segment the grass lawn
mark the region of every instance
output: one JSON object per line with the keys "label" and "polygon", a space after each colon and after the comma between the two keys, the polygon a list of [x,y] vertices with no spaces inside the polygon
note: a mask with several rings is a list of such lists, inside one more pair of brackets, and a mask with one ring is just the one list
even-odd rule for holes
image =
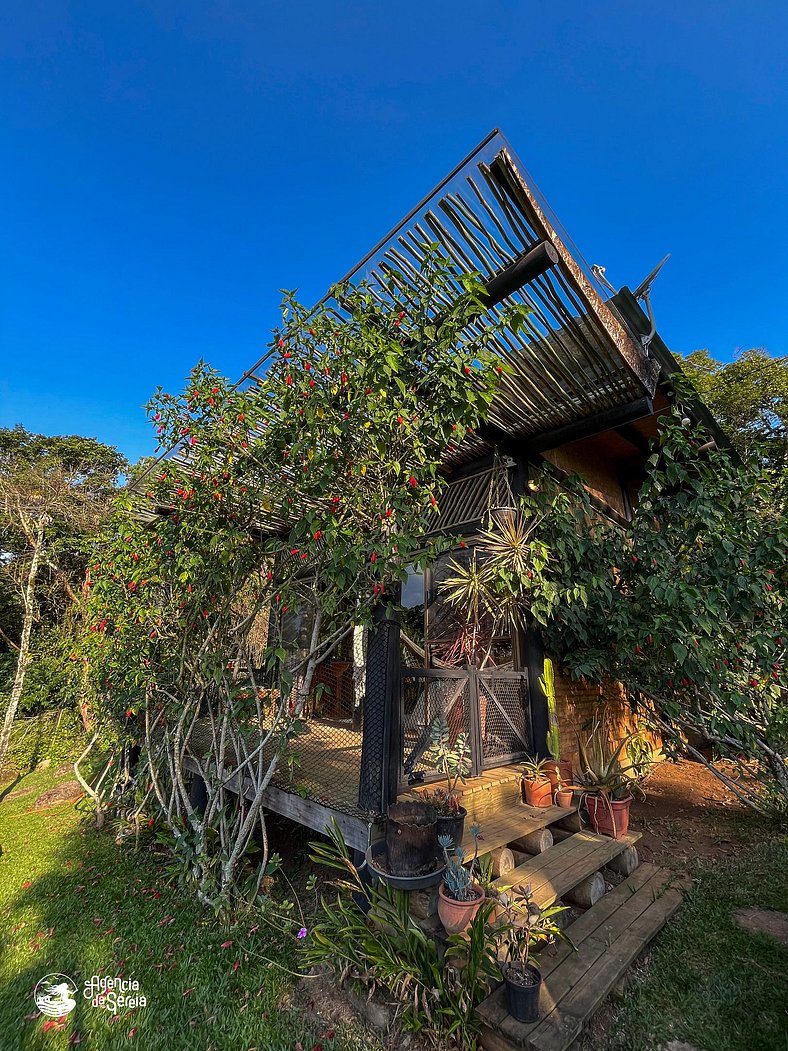
{"label": "grass lawn", "polygon": [[605,1033],[598,1022],[584,1042],[584,1051],[655,1051],[673,1040],[683,1041],[702,1051],[788,1051],[788,949],[766,934],[749,932],[734,924],[733,910],[755,908],[788,912],[788,839],[748,847],[732,860],[719,859],[695,864],[695,888],[689,892],[681,909],[653,945],[646,965],[637,971],[636,979],[616,1011],[604,1011]]}
{"label": "grass lawn", "polygon": [[[144,1051],[184,1049],[302,1051],[358,1051],[376,1046],[368,1035],[347,1026],[336,1029],[322,1023],[293,997],[293,979],[281,968],[293,963],[293,945],[263,924],[253,933],[254,915],[227,929],[184,893],[165,885],[160,862],[151,854],[117,847],[111,834],[96,832],[84,817],[86,807],[65,803],[38,812],[30,809],[37,796],[59,780],[50,769],[29,774],[16,787],[35,791],[0,802],[0,1047],[4,1051],[81,1047],[96,1051],[137,1046]],[[138,980],[148,1005],[114,1014],[91,1006],[80,994],[85,980],[93,975],[121,975]],[[51,971],[67,975],[79,986],[78,1004],[67,1017],[64,1029],[47,1028],[32,999],[37,981]]]}

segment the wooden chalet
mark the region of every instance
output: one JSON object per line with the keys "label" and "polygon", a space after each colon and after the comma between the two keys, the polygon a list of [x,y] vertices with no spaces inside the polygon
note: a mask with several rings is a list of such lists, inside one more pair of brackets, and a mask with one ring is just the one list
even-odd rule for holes
{"label": "wooden chalet", "polygon": [[[475,533],[488,524],[490,509],[506,494],[522,492],[534,467],[547,462],[557,471],[581,474],[599,511],[622,523],[631,516],[660,413],[667,409],[666,389],[678,368],[637,296],[626,287],[611,296],[568,248],[566,240],[502,133],[494,131],[380,242],[343,280],[377,283],[392,269],[416,282],[427,246],[436,243],[459,270],[481,272],[489,294],[489,312],[473,324],[485,327],[505,304],[520,303],[532,309],[522,329],[497,334],[496,349],[512,368],[503,376],[486,424],[446,455],[442,468],[447,481],[436,531],[462,537],[466,546],[452,557],[470,557]],[[538,631],[531,628],[492,640],[492,658],[482,669],[469,664],[456,646],[457,622],[438,590],[446,559],[422,575],[412,574],[402,592],[402,614],[381,605],[374,630],[354,633],[318,670],[317,679],[331,689],[307,708],[305,732],[296,739],[294,763],[281,767],[266,794],[266,807],[319,832],[334,818],[352,847],[364,851],[391,802],[436,779],[429,752],[430,729],[436,716],[444,716],[455,731],[466,730],[471,744],[473,769],[465,795],[518,782],[517,763],[527,755],[546,755],[547,710],[538,682],[545,660]],[[559,676],[557,692],[565,749],[571,753],[574,727],[587,718],[599,700],[597,690],[581,689]],[[494,836],[489,826],[487,845],[507,842],[508,827]],[[719,434],[715,423],[700,404],[691,409]],[[468,810],[480,818],[494,796],[483,791],[484,808]],[[304,628],[293,615],[293,638]],[[254,383],[255,365],[244,378]]]}

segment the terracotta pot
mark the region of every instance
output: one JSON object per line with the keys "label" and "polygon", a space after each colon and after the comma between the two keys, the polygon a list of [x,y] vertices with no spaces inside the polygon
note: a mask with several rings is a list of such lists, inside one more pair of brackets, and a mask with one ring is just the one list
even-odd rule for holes
{"label": "terracotta pot", "polygon": [[537,781],[532,781],[525,779],[523,782],[523,788],[525,796],[525,801],[528,805],[541,808],[548,807],[552,804],[552,787],[549,780]]}
{"label": "terracotta pot", "polygon": [[457,901],[447,895],[442,882],[438,890],[438,915],[445,929],[448,934],[461,933],[467,930],[486,897],[483,890],[478,884],[471,884],[478,897],[470,901],[464,902]]}
{"label": "terracotta pot", "polygon": [[586,794],[585,804],[594,830],[597,834],[608,836],[615,839],[622,839],[628,832],[630,808],[633,799],[630,795],[621,800],[615,800],[601,794]]}
{"label": "terracotta pot", "polygon": [[554,795],[555,805],[564,808],[568,808],[573,805],[574,795],[574,789],[570,787],[568,788],[556,789]]}
{"label": "terracotta pot", "polygon": [[[561,760],[557,763],[551,759],[547,761],[546,773],[554,792],[558,787],[559,773],[562,785],[571,785],[573,778],[572,765],[570,760]],[[558,771],[555,770],[557,765]]]}

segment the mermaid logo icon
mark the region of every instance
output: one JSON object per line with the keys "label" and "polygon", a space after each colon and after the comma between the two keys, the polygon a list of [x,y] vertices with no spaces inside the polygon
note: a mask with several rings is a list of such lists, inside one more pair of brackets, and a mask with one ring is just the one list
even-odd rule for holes
{"label": "mermaid logo icon", "polygon": [[60,1018],[70,1013],[76,1007],[76,985],[67,975],[56,973],[51,973],[42,978],[38,983],[34,992],[34,998],[39,1011],[50,1018]]}

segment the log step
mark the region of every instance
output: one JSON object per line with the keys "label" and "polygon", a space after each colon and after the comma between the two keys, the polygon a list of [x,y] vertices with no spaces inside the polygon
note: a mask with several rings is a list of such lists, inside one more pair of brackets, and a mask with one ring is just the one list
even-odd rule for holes
{"label": "log step", "polygon": [[482,1023],[481,1044],[485,1051],[566,1051],[580,1035],[585,1024],[615,986],[629,967],[682,903],[681,888],[671,884],[673,873],[651,864],[641,864],[632,874],[567,928],[567,933],[577,951],[564,943],[558,943],[541,954],[539,962],[543,977],[539,1021],[530,1025],[517,1022],[507,1011],[505,989],[503,984],[478,1007],[477,1013]]}
{"label": "log step", "polygon": [[639,840],[642,834],[638,832],[630,832],[621,839],[617,840],[587,832],[577,832],[542,853],[530,859],[494,881],[493,888],[499,892],[530,885],[534,901],[541,907],[546,907],[603,867],[612,859]]}
{"label": "log step", "polygon": [[[516,803],[506,808],[482,817],[472,815],[470,807],[465,823],[465,831],[462,845],[467,854],[471,854],[474,849],[474,841],[470,829],[476,820],[481,830],[481,838],[479,842],[479,853],[482,855],[524,838],[535,832],[545,828],[553,822],[571,813],[572,809],[553,806],[541,808],[531,807],[521,803]],[[549,853],[555,848],[551,847],[545,854]]]}

